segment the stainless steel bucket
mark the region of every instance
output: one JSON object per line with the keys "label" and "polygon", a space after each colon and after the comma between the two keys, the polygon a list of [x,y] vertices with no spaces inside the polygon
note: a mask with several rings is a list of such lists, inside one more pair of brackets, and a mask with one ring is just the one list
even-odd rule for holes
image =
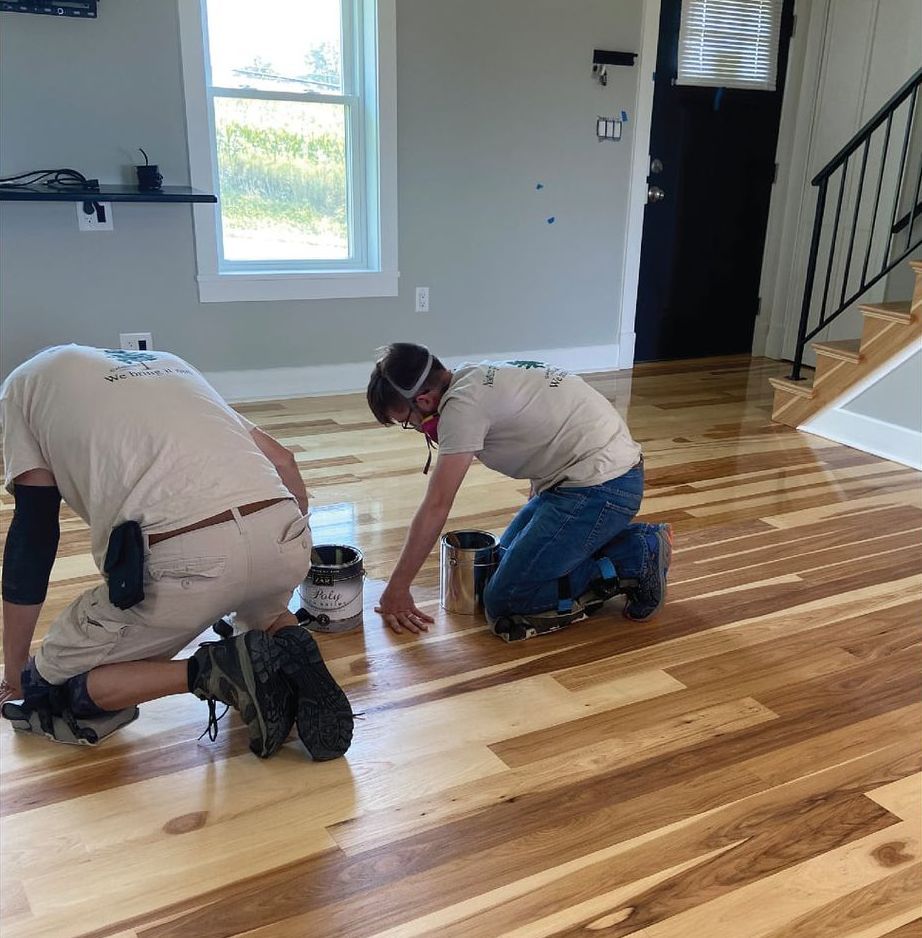
{"label": "stainless steel bucket", "polygon": [[482,605],[484,590],[498,563],[498,539],[489,532],[467,530],[448,532],[441,538],[440,557],[440,604],[447,612],[474,615]]}
{"label": "stainless steel bucket", "polygon": [[312,552],[312,564],[308,575],[299,588],[300,598],[308,615],[307,626],[311,631],[332,632],[344,632],[360,627],[363,623],[363,586],[364,578],[363,555],[359,549],[344,545],[316,545]]}

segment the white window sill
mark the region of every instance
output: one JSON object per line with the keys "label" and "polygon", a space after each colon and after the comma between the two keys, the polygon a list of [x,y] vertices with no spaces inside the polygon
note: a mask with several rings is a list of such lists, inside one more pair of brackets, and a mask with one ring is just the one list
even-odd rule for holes
{"label": "white window sill", "polygon": [[199,302],[227,302],[273,300],[295,300],[388,297],[397,296],[399,274],[395,272],[339,273],[330,272],[319,274],[298,274],[274,273],[270,274],[232,273],[198,276]]}

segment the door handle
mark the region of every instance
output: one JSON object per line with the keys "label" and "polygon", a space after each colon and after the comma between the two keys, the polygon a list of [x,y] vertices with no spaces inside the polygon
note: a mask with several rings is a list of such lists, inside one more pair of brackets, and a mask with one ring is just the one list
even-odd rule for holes
{"label": "door handle", "polygon": [[662,201],[665,197],[665,192],[660,187],[654,186],[648,186],[647,201],[648,204]]}

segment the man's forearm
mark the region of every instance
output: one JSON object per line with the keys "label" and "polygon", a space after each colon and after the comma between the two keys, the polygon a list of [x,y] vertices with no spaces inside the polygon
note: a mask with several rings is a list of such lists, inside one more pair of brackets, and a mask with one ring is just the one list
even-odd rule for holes
{"label": "man's forearm", "polygon": [[417,511],[412,521],[399,559],[390,579],[392,585],[408,588],[432,550],[444,526],[451,508],[451,503],[430,503],[424,500]]}
{"label": "man's forearm", "polygon": [[28,659],[32,640],[41,609],[43,604],[20,605],[3,601],[3,630],[4,676],[8,682],[18,688],[21,672]]}

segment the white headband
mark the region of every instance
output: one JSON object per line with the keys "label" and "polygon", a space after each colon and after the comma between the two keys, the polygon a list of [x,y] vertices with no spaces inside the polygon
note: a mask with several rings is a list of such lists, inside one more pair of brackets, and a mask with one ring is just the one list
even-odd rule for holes
{"label": "white headband", "polygon": [[413,400],[426,380],[429,374],[433,359],[431,352],[427,352],[427,360],[418,379],[412,387],[407,389],[401,387],[384,371],[384,376],[394,389],[403,397],[408,400]]}

